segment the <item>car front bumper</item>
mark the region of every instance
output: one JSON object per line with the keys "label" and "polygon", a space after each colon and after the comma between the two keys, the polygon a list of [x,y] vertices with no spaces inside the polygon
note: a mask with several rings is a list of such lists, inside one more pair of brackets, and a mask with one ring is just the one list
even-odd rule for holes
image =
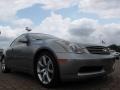
{"label": "car front bumper", "polygon": [[82,54],[66,53],[57,53],[59,68],[60,72],[60,76],[62,80],[73,79],[78,79],[82,77],[90,77],[104,75],[108,74],[114,71],[113,66],[115,62],[115,58],[113,56],[109,55],[99,55],[95,54],[97,55],[93,54]]}

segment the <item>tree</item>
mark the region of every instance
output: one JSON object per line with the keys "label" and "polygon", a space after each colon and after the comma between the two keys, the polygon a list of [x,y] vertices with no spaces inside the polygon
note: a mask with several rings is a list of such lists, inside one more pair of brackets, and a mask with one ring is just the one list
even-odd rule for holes
{"label": "tree", "polygon": [[115,45],[117,44],[113,44],[107,47],[109,47],[109,48],[116,51],[116,52],[120,52],[120,46]]}

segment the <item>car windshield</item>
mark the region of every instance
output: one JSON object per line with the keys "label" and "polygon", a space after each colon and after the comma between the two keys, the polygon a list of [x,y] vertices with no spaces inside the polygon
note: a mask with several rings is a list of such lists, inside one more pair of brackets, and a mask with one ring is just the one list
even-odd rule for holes
{"label": "car windshield", "polygon": [[31,40],[39,40],[48,39],[52,39],[57,38],[51,35],[46,34],[42,34],[38,33],[40,34],[36,33],[36,35],[34,32],[33,34],[29,34]]}

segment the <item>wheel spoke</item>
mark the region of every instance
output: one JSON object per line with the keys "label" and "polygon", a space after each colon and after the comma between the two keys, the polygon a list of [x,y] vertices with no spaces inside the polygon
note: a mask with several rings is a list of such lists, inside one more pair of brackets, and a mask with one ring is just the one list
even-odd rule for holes
{"label": "wheel spoke", "polygon": [[48,68],[48,72],[52,74],[53,72],[53,70]]}
{"label": "wheel spoke", "polygon": [[43,64],[46,65],[47,65],[46,56],[42,56]]}
{"label": "wheel spoke", "polygon": [[38,62],[38,63],[40,67],[44,67],[44,66],[41,60]]}
{"label": "wheel spoke", "polygon": [[47,81],[45,81],[46,77],[46,72],[44,72],[42,77],[42,81],[45,82]]}
{"label": "wheel spoke", "polygon": [[48,63],[48,65],[52,64],[51,60],[49,58]]}
{"label": "wheel spoke", "polygon": [[45,69],[41,69],[43,70],[40,70],[36,73],[41,74],[45,72]]}
{"label": "wheel spoke", "polygon": [[50,82],[51,80],[51,79],[48,72],[46,74],[47,81]]}

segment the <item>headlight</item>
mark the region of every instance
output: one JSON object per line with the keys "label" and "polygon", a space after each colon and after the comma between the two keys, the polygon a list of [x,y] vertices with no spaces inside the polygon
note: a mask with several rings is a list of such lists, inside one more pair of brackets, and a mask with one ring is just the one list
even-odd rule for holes
{"label": "headlight", "polygon": [[88,53],[86,49],[79,46],[80,45],[74,44],[69,44],[69,47],[72,52],[81,54],[82,53]]}
{"label": "headlight", "polygon": [[79,44],[70,42],[68,41],[63,40],[59,41],[55,41],[59,43],[59,45],[60,45],[68,52],[72,52],[80,54],[84,53],[88,53],[87,49],[79,46]]}

